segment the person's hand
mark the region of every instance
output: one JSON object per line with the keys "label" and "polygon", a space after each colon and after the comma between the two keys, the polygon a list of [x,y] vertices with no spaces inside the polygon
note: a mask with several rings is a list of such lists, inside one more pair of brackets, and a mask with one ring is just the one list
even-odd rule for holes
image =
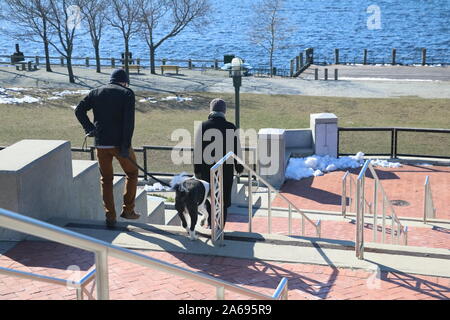
{"label": "person's hand", "polygon": [[244,167],[240,164],[236,164],[236,173],[237,171],[238,175],[241,175],[243,173],[244,169]]}
{"label": "person's hand", "polygon": [[129,149],[120,149],[119,156],[124,158],[128,158],[129,156]]}
{"label": "person's hand", "polygon": [[95,129],[91,131],[86,135],[89,137],[95,137],[96,131],[95,133]]}

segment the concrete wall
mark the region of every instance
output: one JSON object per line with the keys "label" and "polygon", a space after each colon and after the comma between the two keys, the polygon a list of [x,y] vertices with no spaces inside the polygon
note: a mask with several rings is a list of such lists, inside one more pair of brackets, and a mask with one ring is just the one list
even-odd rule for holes
{"label": "concrete wall", "polygon": [[[70,143],[66,141],[23,140],[13,145],[0,151],[0,207],[42,220],[46,220],[51,217],[68,217],[77,212],[78,206],[72,195],[73,190],[72,179],[72,165]],[[9,230],[0,229],[0,239],[9,240],[23,240],[23,235]]]}

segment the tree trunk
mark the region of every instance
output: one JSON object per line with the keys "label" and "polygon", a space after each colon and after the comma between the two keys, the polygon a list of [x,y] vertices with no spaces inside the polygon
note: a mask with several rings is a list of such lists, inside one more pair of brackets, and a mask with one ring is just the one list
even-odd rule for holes
{"label": "tree trunk", "polygon": [[94,44],[95,50],[96,66],[96,71],[97,73],[101,73],[101,63],[100,58],[99,45],[99,41],[96,41],[95,46]]}
{"label": "tree trunk", "polygon": [[46,71],[48,72],[52,72],[50,61],[49,48],[49,44],[47,40],[44,40],[44,49],[45,53],[46,67]]}
{"label": "tree trunk", "polygon": [[43,19],[43,34],[44,48],[46,63],[46,71],[48,72],[52,72],[50,61],[49,50],[49,43],[47,33],[47,20],[45,19]]}
{"label": "tree trunk", "polygon": [[270,72],[270,76],[273,77],[273,52],[271,49],[270,56],[269,64]]}
{"label": "tree trunk", "polygon": [[129,76],[129,40],[127,39],[125,39],[125,53],[124,62],[125,70],[128,76]]}
{"label": "tree trunk", "polygon": [[156,74],[155,61],[155,51],[156,51],[154,47],[152,45],[150,48],[150,62],[151,70],[151,74]]}
{"label": "tree trunk", "polygon": [[67,68],[69,76],[69,82],[71,83],[75,83],[74,73],[73,72],[72,62],[71,58],[72,59],[71,55],[68,55],[67,59],[66,57],[67,63]]}

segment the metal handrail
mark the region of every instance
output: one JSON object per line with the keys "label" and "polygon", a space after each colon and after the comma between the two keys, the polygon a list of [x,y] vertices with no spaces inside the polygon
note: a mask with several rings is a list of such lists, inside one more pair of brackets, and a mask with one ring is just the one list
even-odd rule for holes
{"label": "metal handrail", "polygon": [[[352,210],[352,206],[353,206],[355,202],[353,199],[355,199],[354,192],[352,191],[356,191],[356,187],[357,183],[356,181],[350,173],[348,170],[344,175],[342,179],[342,184],[341,207],[341,211],[344,218],[346,218],[348,212],[349,213],[355,213],[353,212],[349,212],[347,211]],[[365,201],[365,205],[366,205],[368,209],[370,214],[373,214],[373,207],[372,203],[371,203],[366,200]],[[347,205],[347,202],[347,184],[349,187],[349,201]]]}
{"label": "metal handrail", "polygon": [[0,274],[2,274],[19,278],[42,282],[64,286],[74,288],[76,289],[77,300],[83,300],[83,292],[85,287],[91,282],[95,279],[96,270],[94,269],[92,270],[86,275],[81,279],[77,281],[72,281],[33,273],[16,270],[9,268],[0,267]]}
{"label": "metal handrail", "polygon": [[219,279],[183,268],[118,246],[69,230],[42,221],[0,208],[0,226],[5,228],[77,248],[93,252],[95,256],[96,282],[97,288],[97,298],[103,300],[109,299],[108,258],[110,256],[126,261],[193,280],[217,287],[217,298],[224,298],[224,293],[225,289],[250,297],[258,299],[270,300],[275,298],[249,289],[247,289]]}
{"label": "metal handrail", "polygon": [[[289,234],[292,234],[292,209],[293,209],[302,216],[302,235],[304,235],[305,220],[315,227],[317,237],[321,237],[321,221],[314,222],[290,200],[273,187],[270,183],[259,175],[252,169],[241,159],[232,152],[230,152],[221,159],[210,169],[211,175],[211,195],[214,196],[214,191],[216,187],[214,184],[214,175],[222,167],[224,163],[232,158],[244,167],[244,169],[248,171],[248,202],[249,210],[249,232],[252,232],[253,202],[252,204],[252,180],[254,175],[257,180],[260,180],[268,189],[268,228],[269,234],[271,233],[272,219],[271,193],[273,192],[282,199],[289,205],[288,226],[289,230]],[[223,228],[221,229],[217,226],[212,226],[213,242],[218,241],[220,237],[222,238],[218,243],[220,244],[223,240]],[[214,224],[215,210],[215,206],[211,198],[212,218],[211,220]],[[220,219],[216,220],[220,222]]]}
{"label": "metal handrail", "polygon": [[[364,259],[364,206],[362,205],[365,200],[365,176],[368,169],[371,173],[374,180],[374,193],[373,232],[373,241],[377,241],[377,233],[378,217],[377,213],[378,205],[378,192],[381,191],[382,211],[382,242],[385,243],[386,233],[386,206],[390,210],[391,228],[391,243],[394,244],[394,239],[398,245],[402,232],[403,234],[403,244],[407,246],[408,227],[403,226],[395,212],[395,210],[384,189],[376,172],[372,165],[370,160],[366,160],[362,169],[358,176],[356,194],[356,237],[355,246],[356,256],[360,259]],[[395,228],[395,224],[397,224],[397,228]]]}
{"label": "metal handrail", "polygon": [[436,215],[436,208],[435,208],[432,194],[430,178],[431,177],[427,176],[425,181],[424,188],[425,189],[424,196],[424,223],[428,223],[428,219],[435,219]]}

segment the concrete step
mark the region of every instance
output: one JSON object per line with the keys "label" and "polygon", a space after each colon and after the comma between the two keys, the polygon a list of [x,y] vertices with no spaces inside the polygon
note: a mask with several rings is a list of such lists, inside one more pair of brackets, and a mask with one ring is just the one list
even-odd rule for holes
{"label": "concrete step", "polygon": [[365,252],[365,260],[358,260],[355,255],[354,242],[338,240],[263,234],[240,232],[225,232],[224,246],[215,247],[210,243],[210,229],[197,228],[199,238],[196,242],[189,240],[184,229],[179,226],[167,226],[132,223],[120,223],[115,230],[109,230],[102,223],[83,220],[54,219],[51,223],[130,249],[188,253],[193,254],[270,261],[326,265],[342,268],[350,268],[377,271],[389,271],[443,277],[450,277],[450,251],[446,249],[440,249],[382,244],[366,243]]}
{"label": "concrete step", "polygon": [[165,221],[164,225],[169,226],[180,226],[181,224],[181,219],[180,219],[176,210],[166,209],[165,212]]}
{"label": "concrete step", "polygon": [[151,224],[154,224],[161,225],[165,224],[165,203],[163,198],[153,196],[149,196],[147,193],[147,205],[148,217],[147,222]]}
{"label": "concrete step", "polygon": [[69,218],[73,218],[97,220],[104,220],[104,212],[102,204],[102,199],[100,187],[100,175],[97,161],[77,160],[72,160],[73,186],[73,194],[74,200],[79,204],[79,212],[71,214]]}
{"label": "concrete step", "polygon": [[120,215],[121,211],[122,211],[123,201],[123,196],[125,185],[125,180],[126,178],[122,176],[122,177],[115,176],[113,180],[113,191],[116,213]]}

